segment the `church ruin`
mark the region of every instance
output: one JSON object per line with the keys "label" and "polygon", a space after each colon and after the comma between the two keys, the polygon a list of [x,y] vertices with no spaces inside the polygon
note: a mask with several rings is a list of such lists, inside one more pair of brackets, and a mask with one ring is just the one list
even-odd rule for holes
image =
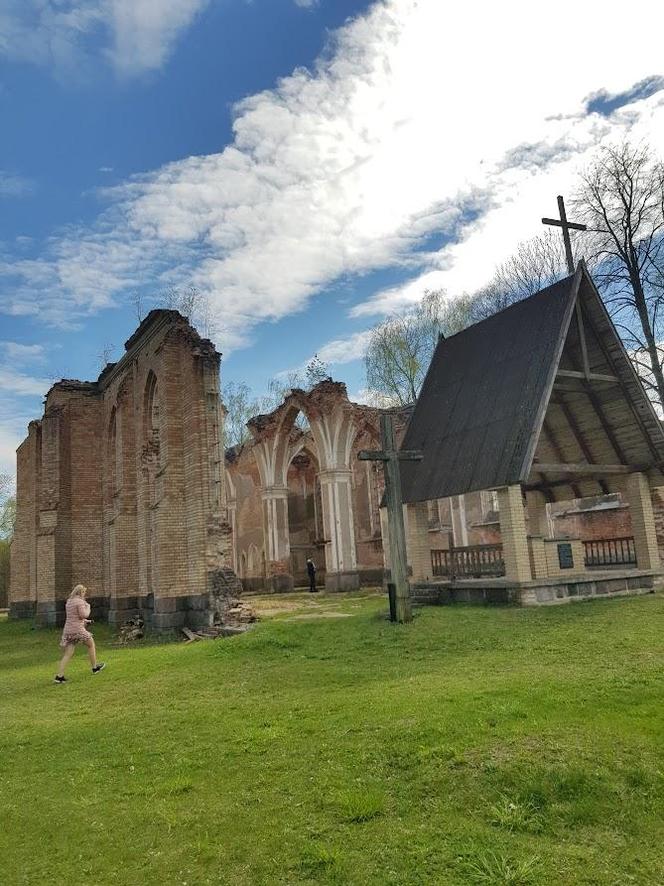
{"label": "church ruin", "polygon": [[62,623],[64,602],[74,583],[86,584],[95,617],[117,624],[140,613],[155,630],[209,624],[218,610],[219,596],[233,588],[231,527],[228,521],[222,445],[223,417],[219,392],[219,353],[177,311],[153,310],[126,343],[121,361],[107,366],[95,382],[64,380],[54,384],[47,394],[43,417],[29,424],[28,435],[17,451],[17,521],[11,552],[10,612],[13,617],[35,616],[39,625]]}
{"label": "church ruin", "polygon": [[155,630],[205,626],[220,618],[233,592],[283,592],[306,585],[306,558],[315,560],[320,584],[332,592],[384,584],[389,558],[382,469],[375,462],[359,461],[358,452],[380,447],[380,414],[390,412],[402,449],[423,451],[424,461],[401,466],[408,563],[416,598],[425,603],[451,600],[541,603],[652,588],[661,576],[660,547],[664,538],[663,474],[664,434],[584,265],[573,276],[440,343],[416,407],[382,410],[350,402],[345,385],[327,378],[308,391],[293,389],[275,410],[249,420],[250,440],[224,452],[218,352],[177,311],[153,310],[127,342],[122,360],[107,366],[95,382],[61,380],[48,391],[42,419],[32,422],[17,452],[17,526],[11,549],[10,616],[33,617],[42,625],[62,623],[67,593],[77,581],[88,586],[95,617],[117,625],[137,615]]}
{"label": "church ruin", "polygon": [[[383,576],[383,553],[379,507],[383,489],[381,476],[373,466],[358,463],[357,452],[377,441],[380,410],[350,402],[344,384],[330,380],[321,381],[309,391],[293,390],[276,410],[249,420],[252,439],[239,450],[228,453],[226,470],[229,509],[234,530],[235,566],[245,588],[278,591],[305,584],[306,559],[311,556],[328,591],[350,590],[363,585],[381,585]],[[403,433],[409,410],[397,410],[397,420]]]}

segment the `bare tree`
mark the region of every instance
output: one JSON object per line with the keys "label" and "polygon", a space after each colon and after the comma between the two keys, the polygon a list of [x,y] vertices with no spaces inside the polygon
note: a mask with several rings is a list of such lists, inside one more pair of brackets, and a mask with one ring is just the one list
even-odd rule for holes
{"label": "bare tree", "polygon": [[12,495],[5,498],[4,502],[0,503],[0,539],[11,540],[14,532],[16,519],[16,497]]}
{"label": "bare tree", "polygon": [[563,243],[559,234],[548,229],[543,234],[520,243],[512,256],[498,266],[488,284],[470,297],[469,313],[473,322],[477,322],[539,291],[567,275],[567,268]]}
{"label": "bare tree", "polygon": [[3,472],[0,476],[0,539],[11,539],[14,530],[16,515],[16,497],[12,494],[13,486],[12,476]]}
{"label": "bare tree", "polygon": [[97,364],[101,372],[111,362],[115,348],[114,343],[104,342],[101,350],[97,355]]}
{"label": "bare tree", "polygon": [[192,284],[183,288],[172,287],[164,292],[159,299],[160,305],[166,308],[179,311],[206,338],[218,338],[220,331],[220,326],[216,318],[208,293],[203,292]]}
{"label": "bare tree", "polygon": [[249,419],[260,411],[258,400],[252,396],[250,387],[244,382],[229,381],[223,387],[222,397],[226,413],[224,425],[224,442],[226,447],[242,446],[250,436],[246,424]]}
{"label": "bare tree", "polygon": [[595,161],[584,174],[574,202],[575,213],[592,231],[589,246],[594,264],[594,275],[610,313],[632,357],[645,387],[660,406],[664,406],[664,350],[662,316],[664,293],[664,164],[652,154],[647,146],[624,143],[618,147],[603,147]]}
{"label": "bare tree", "polygon": [[365,357],[367,387],[374,395],[393,405],[405,405],[416,400],[440,335],[449,335],[458,331],[469,323],[469,299],[465,297],[454,301],[446,301],[443,293],[439,291],[426,291],[419,305],[409,313],[393,315],[372,330]]}
{"label": "bare tree", "polygon": [[130,300],[139,326],[145,317],[145,295],[140,290],[136,290],[130,295]]}
{"label": "bare tree", "polygon": [[6,473],[0,473],[0,499],[2,499],[9,494],[12,488],[12,479],[10,475]]}

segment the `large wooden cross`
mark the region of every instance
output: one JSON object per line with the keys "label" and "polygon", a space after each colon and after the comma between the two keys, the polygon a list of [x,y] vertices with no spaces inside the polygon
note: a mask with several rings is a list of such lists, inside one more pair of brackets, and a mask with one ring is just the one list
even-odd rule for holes
{"label": "large wooden cross", "polygon": [[412,621],[412,616],[407,567],[407,558],[400,471],[400,460],[419,461],[423,458],[422,452],[410,451],[399,451],[396,446],[392,415],[382,414],[380,418],[381,440],[382,450],[378,451],[361,450],[357,455],[360,460],[382,461],[383,465],[385,484],[385,497],[387,510],[392,582],[395,586],[396,608],[396,620],[402,623]]}
{"label": "large wooden cross", "polygon": [[542,218],[542,223],[548,225],[556,226],[562,228],[568,270],[571,275],[575,273],[575,268],[570,236],[569,231],[572,230],[586,231],[588,226],[581,224],[568,222],[563,197],[558,195],[557,199],[560,215],[560,219]]}

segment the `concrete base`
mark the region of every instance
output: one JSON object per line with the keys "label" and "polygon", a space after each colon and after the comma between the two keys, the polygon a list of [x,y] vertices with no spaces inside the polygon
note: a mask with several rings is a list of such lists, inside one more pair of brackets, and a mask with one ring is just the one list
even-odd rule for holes
{"label": "concrete base", "polygon": [[352,572],[327,572],[325,580],[325,590],[329,592],[336,592],[356,590],[360,588],[360,577],[358,571]]}
{"label": "concrete base", "polygon": [[155,597],[151,594],[138,597],[119,597],[111,599],[108,615],[109,624],[118,626],[135,617],[142,618],[147,629],[159,632],[178,630],[184,626],[195,628],[207,626],[211,623],[212,615],[209,605],[209,594],[160,597]]}
{"label": "concrete base", "polygon": [[63,627],[65,620],[65,600],[60,601],[55,601],[41,602],[37,603],[35,615],[35,622],[37,627],[43,627],[54,626]]}
{"label": "concrete base", "polygon": [[21,619],[34,618],[36,611],[36,601],[12,601],[9,605],[9,619]]}
{"label": "concrete base", "polygon": [[454,603],[461,603],[481,605],[508,605],[531,606],[553,605],[591,599],[652,593],[658,585],[664,584],[664,575],[661,571],[633,570],[592,572],[561,578],[549,578],[517,583],[503,579],[468,579],[456,581],[441,581],[411,584],[412,602],[422,605],[444,605]]}
{"label": "concrete base", "polygon": [[285,593],[293,591],[294,583],[293,576],[286,573],[279,573],[266,577],[264,593]]}
{"label": "concrete base", "polygon": [[[91,607],[91,617],[96,621],[107,621],[110,625],[118,627],[130,619],[139,617],[143,619],[147,628],[158,632],[176,630],[185,625],[195,629],[211,625],[213,612],[210,608],[208,594],[186,596],[154,598],[154,595],[110,598],[92,597],[88,599]],[[10,619],[35,618],[36,627],[63,626],[65,619],[65,600],[39,602],[29,601],[13,601],[10,605]]]}
{"label": "concrete base", "polygon": [[266,593],[266,579],[261,576],[253,576],[251,577],[246,577],[241,579],[243,590],[243,592],[257,594]]}

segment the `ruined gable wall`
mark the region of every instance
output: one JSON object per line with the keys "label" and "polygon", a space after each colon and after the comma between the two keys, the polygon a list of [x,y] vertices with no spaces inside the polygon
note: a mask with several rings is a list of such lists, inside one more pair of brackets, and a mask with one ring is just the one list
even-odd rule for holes
{"label": "ruined gable wall", "polygon": [[100,425],[102,410],[99,395],[82,394],[70,397],[65,411],[67,431],[66,451],[63,455],[66,465],[68,492],[67,538],[66,547],[70,557],[68,576],[64,577],[60,591],[63,601],[68,596],[72,586],[80,582],[88,587],[88,597],[95,609],[94,618],[105,617],[106,611],[101,554],[102,542],[102,462]]}
{"label": "ruined gable wall", "polygon": [[29,427],[28,437],[22,442],[17,451],[17,487],[16,494],[17,506],[15,530],[11,544],[11,555],[9,605],[12,617],[31,617],[35,614],[37,599],[36,572],[36,533],[38,517],[39,475],[39,468],[41,457],[41,422],[32,422]]}
{"label": "ruined gable wall", "polygon": [[[113,516],[105,540],[112,594],[117,596],[115,622],[130,616],[136,608],[144,610],[156,627],[167,628],[200,617],[185,613],[202,612],[206,605],[210,572],[232,563],[230,529],[227,518],[220,442],[223,429],[218,380],[219,356],[211,343],[201,339],[183,318],[172,312],[161,312],[152,325],[132,336],[124,362],[103,380],[106,426],[110,427],[114,410],[121,440],[114,459],[122,468],[115,495],[106,493],[105,510]],[[113,473],[113,447],[107,449],[106,474]]]}
{"label": "ruined gable wall", "polygon": [[175,312],[153,311],[127,343],[123,360],[106,368],[97,382],[60,382],[48,394],[43,421],[33,424],[18,454],[18,531],[14,553],[15,567],[11,593],[14,615],[37,613],[40,623],[61,622],[65,599],[75,582],[87,584],[97,618],[108,612],[113,623],[143,611],[157,628],[206,622],[213,573],[232,562],[230,528],[227,519],[221,442],[223,423],[219,400],[219,353]]}
{"label": "ruined gable wall", "polygon": [[[93,385],[77,382],[60,382],[49,391],[41,424],[41,442],[38,463],[38,488],[35,555],[36,615],[39,624],[62,624],[64,620],[64,603],[74,583],[79,581],[88,584],[92,604],[98,602],[103,592],[98,564],[100,492],[97,448],[100,401]],[[77,559],[73,548],[82,541],[87,547],[87,554]]]}
{"label": "ruined gable wall", "polygon": [[235,533],[234,541],[237,567],[237,571],[242,580],[245,590],[263,590],[264,586],[263,564],[264,554],[264,542],[263,511],[259,470],[249,444],[236,455],[226,460],[226,468],[231,476],[236,498]]}

